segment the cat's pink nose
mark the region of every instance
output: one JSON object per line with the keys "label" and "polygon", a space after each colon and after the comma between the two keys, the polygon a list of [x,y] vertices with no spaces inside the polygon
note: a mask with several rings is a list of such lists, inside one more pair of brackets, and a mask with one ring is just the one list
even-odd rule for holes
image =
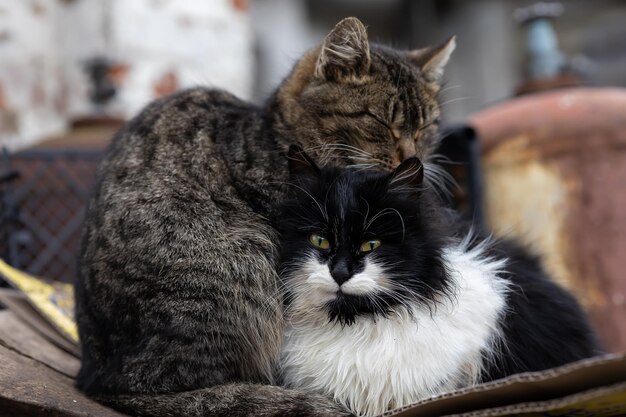
{"label": "cat's pink nose", "polygon": [[401,162],[416,156],[416,150],[415,143],[412,138],[408,139],[407,138],[403,138],[396,143],[396,150],[399,161],[397,162]]}

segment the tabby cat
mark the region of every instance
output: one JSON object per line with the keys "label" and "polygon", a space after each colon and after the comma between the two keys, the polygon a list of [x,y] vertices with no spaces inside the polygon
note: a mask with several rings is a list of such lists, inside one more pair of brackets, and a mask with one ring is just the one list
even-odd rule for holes
{"label": "tabby cat", "polygon": [[277,214],[288,176],[285,154],[290,144],[300,144],[316,158],[327,163],[391,169],[410,156],[427,159],[436,145],[439,110],[437,99],[443,69],[455,46],[454,38],[437,47],[411,51],[398,51],[369,43],[363,23],[353,17],[340,21],[319,46],[305,54],[263,108],[248,104],[223,91],[196,87],[156,101],[120,130],[99,167],[84,226],[78,278],[76,283],[77,317],[82,348],[82,365],[77,380],[78,387],[98,400],[129,413],[154,416],[247,415],[340,415],[348,412],[325,396],[275,386],[275,376],[283,330],[282,301],[279,292]]}
{"label": "tabby cat", "polygon": [[416,158],[407,159],[392,173],[332,168],[319,169],[301,149],[292,147],[289,161],[293,185],[291,194],[284,204],[280,226],[287,323],[280,364],[282,379],[286,386],[331,396],[360,416],[374,416],[444,392],[521,372],[542,370],[599,354],[595,338],[581,309],[574,298],[548,278],[537,261],[511,242],[485,240],[484,236],[474,235],[451,213],[442,208],[431,187],[424,187],[422,165]]}

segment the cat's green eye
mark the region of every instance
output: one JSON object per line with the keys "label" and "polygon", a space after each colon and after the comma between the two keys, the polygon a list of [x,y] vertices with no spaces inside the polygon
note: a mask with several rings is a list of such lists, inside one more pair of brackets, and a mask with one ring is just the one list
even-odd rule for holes
{"label": "cat's green eye", "polygon": [[374,240],[369,240],[362,243],[360,247],[360,251],[363,252],[370,252],[377,248],[381,245],[381,241],[377,239],[372,239]]}
{"label": "cat's green eye", "polygon": [[330,245],[330,241],[321,235],[316,233],[313,233],[309,235],[309,240],[312,245],[318,248],[323,249],[329,249]]}

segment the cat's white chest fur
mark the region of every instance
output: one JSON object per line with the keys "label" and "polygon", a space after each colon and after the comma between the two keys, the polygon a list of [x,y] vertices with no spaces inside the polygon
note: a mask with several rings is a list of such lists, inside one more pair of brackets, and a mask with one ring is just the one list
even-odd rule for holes
{"label": "cat's white chest fur", "polygon": [[454,297],[445,298],[434,308],[415,306],[412,311],[402,310],[387,318],[360,317],[351,327],[330,323],[322,311],[311,312],[308,319],[288,322],[281,359],[281,373],[285,384],[289,387],[319,392],[333,397],[358,415],[373,416],[398,407],[404,406],[443,392],[475,383],[480,374],[484,359],[492,353],[499,331],[498,323],[505,309],[507,281],[497,276],[505,261],[485,260],[480,247],[468,252],[461,246],[446,249],[444,257],[450,268]]}

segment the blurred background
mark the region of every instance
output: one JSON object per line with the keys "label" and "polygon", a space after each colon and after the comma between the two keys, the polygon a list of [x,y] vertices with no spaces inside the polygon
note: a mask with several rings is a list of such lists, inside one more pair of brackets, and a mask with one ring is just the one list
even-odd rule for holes
{"label": "blurred background", "polygon": [[[440,43],[452,35],[457,35],[458,47],[447,70],[446,117],[448,121],[461,121],[471,113],[514,95],[528,75],[528,23],[514,16],[515,9],[533,4],[526,0],[477,0],[469,2],[457,0],[189,0],[0,0],[0,143],[12,150],[22,149],[68,131],[75,123],[95,118],[127,119],[150,100],[183,87],[209,85],[224,88],[245,99],[262,102],[286,74],[296,59],[305,51],[318,43],[336,22],[349,15],[358,16],[368,27],[371,40],[403,48],[416,48]],[[558,36],[561,70],[579,77],[581,82],[594,85],[626,85],[626,3],[618,0],[585,1],[571,0],[562,3],[562,10],[551,20]]]}
{"label": "blurred background", "polygon": [[115,130],[150,101],[185,87],[201,85],[223,88],[247,100],[261,104],[305,51],[319,43],[336,22],[347,16],[358,16],[368,27],[370,40],[405,49],[435,45],[456,34],[458,45],[447,68],[442,102],[445,126],[462,128],[451,137],[462,145],[459,154],[461,192],[454,197],[470,201],[463,206],[475,220],[499,235],[518,237],[544,258],[547,268],[558,281],[572,289],[584,303],[609,350],[626,350],[626,283],[623,272],[626,267],[626,192],[626,90],[626,2],[617,0],[570,0],[557,3],[539,3],[523,0],[185,0],[0,0],[0,256],[14,266],[51,280],[71,281],[75,271],[81,220],[96,165]]}

